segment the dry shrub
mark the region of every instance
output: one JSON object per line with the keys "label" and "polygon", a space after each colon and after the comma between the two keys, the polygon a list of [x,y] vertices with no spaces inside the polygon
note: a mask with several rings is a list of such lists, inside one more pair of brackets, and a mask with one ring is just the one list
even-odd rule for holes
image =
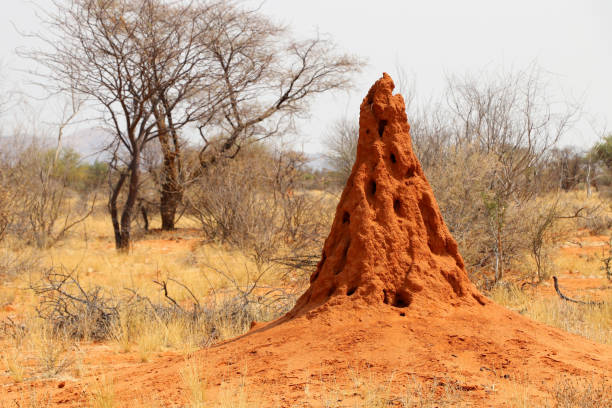
{"label": "dry shrub", "polygon": [[[11,216],[10,205],[11,201],[10,195],[7,189],[2,180],[0,180],[0,242],[4,241],[8,227],[11,222]],[[0,170],[0,178],[2,178],[2,170]]]}
{"label": "dry shrub", "polygon": [[4,239],[9,231],[9,228],[12,224],[16,216],[15,206],[18,190],[14,185],[16,178],[15,170],[11,158],[11,154],[8,149],[0,148],[0,242],[4,241]]}
{"label": "dry shrub", "polygon": [[11,248],[7,246],[2,246],[0,249],[0,279],[12,279],[19,276],[24,276],[27,274],[37,270],[40,268],[40,256],[36,251],[25,248]]}
{"label": "dry shrub", "polygon": [[[242,334],[248,330],[253,321],[267,321],[286,313],[295,303],[297,292],[264,284],[261,280],[269,269],[259,269],[244,284],[234,279],[230,273],[211,269],[207,273],[221,273],[231,285],[224,289],[213,289],[211,295],[197,296],[187,287],[178,281],[171,278],[154,281],[159,287],[165,303],[155,302],[133,289],[127,288],[117,294],[99,286],[85,287],[74,272],[60,268],[50,270],[44,273],[39,283],[31,284],[33,291],[39,296],[38,313],[50,333],[73,340],[114,340],[127,352],[134,343],[138,345],[144,360],[153,352],[169,348],[194,349]],[[193,301],[190,307],[173,299],[180,291],[186,291]]]}
{"label": "dry shrub", "polygon": [[71,349],[73,346],[71,338],[49,327],[43,326],[37,328],[31,333],[29,337],[36,354],[36,358],[44,376],[49,377],[54,377],[62,373],[74,364],[75,360]]}
{"label": "dry shrub", "polygon": [[60,169],[54,158],[54,152],[35,139],[28,143],[13,142],[10,149],[0,147],[0,198],[5,198],[9,204],[0,204],[0,241],[3,235],[10,234],[22,241],[34,244],[37,248],[49,248],[64,238],[69,231],[84,220],[91,214],[95,200],[95,194],[90,197],[81,197],[69,188],[69,179],[70,169],[66,168]]}
{"label": "dry shrub", "polygon": [[503,255],[501,259],[505,268],[511,267],[530,247],[529,229],[532,225],[528,218],[529,213],[528,208],[538,208],[536,203],[531,204],[532,200],[514,201],[503,203],[497,202],[490,188],[490,180],[495,177],[497,165],[496,160],[492,155],[484,153],[470,145],[446,147],[439,155],[444,156],[438,160],[432,160],[425,170],[432,187],[445,222],[457,242],[473,282],[483,289],[489,289],[494,282],[491,273],[495,268],[498,233],[503,243]]}
{"label": "dry shrub", "polygon": [[31,288],[40,299],[37,311],[40,317],[47,322],[54,333],[63,333],[71,339],[103,340],[109,337],[113,323],[118,317],[118,308],[121,300],[107,294],[100,287],[84,288],[75,274],[61,268],[57,270],[53,269],[46,271],[38,283],[31,283]]}
{"label": "dry shrub", "polygon": [[446,224],[459,245],[460,251],[470,269],[490,267],[491,259],[491,253],[494,241],[490,232],[490,223],[488,219],[482,193],[486,190],[488,181],[494,168],[493,158],[469,148],[454,147],[448,149],[443,160],[434,161],[426,170],[427,176],[432,186],[437,201]]}
{"label": "dry shrub", "polygon": [[[498,233],[503,245],[503,256],[501,260],[505,269],[512,268],[523,270],[525,276],[539,282],[547,279],[552,272],[553,264],[550,254],[556,243],[571,231],[580,228],[587,228],[593,232],[607,230],[612,219],[598,198],[586,199],[582,193],[549,193],[529,194],[521,199],[497,202],[489,190],[490,179],[495,176],[495,158],[468,148],[450,147],[445,150],[443,160],[431,162],[426,171],[447,226],[457,241],[471,278],[481,289],[489,290],[495,282],[491,275],[495,268]],[[525,262],[526,257],[532,258],[530,262]]]}
{"label": "dry shrub", "polygon": [[600,234],[608,230],[612,227],[612,215],[610,211],[612,210],[606,197],[600,193],[593,193],[590,197],[583,191],[568,192],[562,195],[560,201],[563,206],[563,210],[566,215],[576,215],[572,220],[571,228],[576,229],[586,229],[595,234]]}
{"label": "dry shrub", "polygon": [[303,190],[303,171],[306,161],[303,155],[292,152],[273,153],[261,146],[233,159],[220,160],[206,168],[201,178],[188,193],[191,213],[199,222],[207,237],[218,242],[227,243],[249,253],[257,263],[264,263],[273,259],[284,260],[291,258],[297,263],[313,264],[318,257],[324,236],[328,231],[332,208],[326,195]]}
{"label": "dry shrub", "polygon": [[584,215],[578,218],[577,227],[586,229],[590,231],[594,234],[601,234],[609,230],[612,226],[612,218],[609,213],[609,209],[606,209],[603,205],[599,204],[600,205],[589,205],[585,206]]}
{"label": "dry shrub", "polygon": [[558,196],[549,198],[535,198],[526,203],[522,209],[524,215],[522,223],[527,251],[534,265],[528,273],[532,281],[537,282],[541,282],[546,280],[551,277],[553,264],[550,256],[554,245],[564,232],[563,226],[561,225],[562,217],[571,217],[571,215],[566,215],[565,206]]}
{"label": "dry shrub", "polygon": [[283,269],[279,269],[273,262],[264,265],[258,264],[254,270],[250,270],[245,266],[242,279],[238,279],[235,272],[226,268],[222,269],[206,265],[202,268],[205,275],[217,274],[222,280],[225,289],[213,289],[209,302],[207,323],[211,326],[209,332],[216,337],[212,340],[221,340],[237,336],[247,331],[253,321],[270,321],[283,315],[291,309],[304,288],[299,283],[287,284],[286,279],[288,273]]}

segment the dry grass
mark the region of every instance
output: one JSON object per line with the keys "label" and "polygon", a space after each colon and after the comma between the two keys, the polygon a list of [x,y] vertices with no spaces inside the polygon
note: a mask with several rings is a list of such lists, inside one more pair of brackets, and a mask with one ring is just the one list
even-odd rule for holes
{"label": "dry grass", "polygon": [[72,341],[68,338],[59,334],[50,332],[45,326],[38,328],[38,331],[32,333],[29,337],[32,344],[32,348],[38,361],[38,366],[42,369],[42,374],[46,377],[54,377],[59,375],[69,368],[74,362],[73,356],[71,352],[72,347]]}
{"label": "dry grass", "polygon": [[[351,384],[339,384],[332,378],[323,378],[307,383],[299,402],[294,406],[336,408],[346,407],[359,408],[384,408],[389,406],[407,408],[461,407],[469,406],[455,381],[449,380],[438,380],[422,382],[414,378],[406,384],[398,385],[392,376],[386,381],[381,383],[367,375],[361,377],[359,373],[351,372]],[[188,359],[180,374],[183,385],[187,390],[188,407],[193,408],[209,407],[222,408],[244,408],[268,406],[254,394],[249,391],[248,377],[245,373],[235,382],[226,381],[213,391],[208,389],[206,378],[201,369],[205,364]]]}
{"label": "dry grass", "polygon": [[90,395],[90,406],[93,408],[112,408],[117,406],[117,402],[115,401],[114,388],[113,380],[109,378],[105,377],[101,377],[91,388]]}
{"label": "dry grass", "polygon": [[190,408],[204,408],[206,405],[206,391],[207,385],[202,375],[201,371],[202,363],[197,361],[187,360],[184,368],[181,370],[180,375],[184,385],[188,388],[188,399]]}
{"label": "dry grass", "polygon": [[601,305],[588,305],[569,303],[557,297],[543,296],[537,294],[530,296],[523,292],[516,285],[509,285],[505,287],[499,286],[492,291],[490,296],[495,302],[518,312],[532,319],[582,336],[599,343],[612,344],[612,296]]}
{"label": "dry grass", "polygon": [[186,400],[187,398],[189,408],[203,408],[208,407],[231,408],[242,408],[257,407],[262,406],[258,403],[249,403],[249,396],[252,400],[253,396],[249,394],[246,373],[246,367],[237,384],[233,383],[225,382],[221,384],[214,397],[209,397],[209,392],[206,377],[201,368],[206,366],[204,362],[193,359],[188,359],[180,373],[181,378],[183,385],[187,390]]}
{"label": "dry grass", "polygon": [[[85,289],[101,286],[110,298],[126,297],[132,294],[126,288],[135,291],[163,309],[156,309],[143,302],[137,307],[128,307],[122,303],[118,310],[119,317],[112,326],[106,343],[118,353],[134,353],[141,362],[151,361],[161,352],[172,351],[187,355],[200,348],[244,333],[252,320],[265,321],[275,317],[283,310],[252,303],[245,305],[238,304],[236,296],[244,296],[239,291],[249,286],[262,267],[241,252],[213,244],[202,244],[202,239],[186,219],[178,225],[186,232],[184,238],[173,234],[151,234],[136,242],[130,254],[118,254],[114,249],[111,230],[106,214],[100,213],[88,219],[57,246],[50,249],[34,251],[23,244],[5,241],[1,250],[16,259],[36,257],[37,266],[13,275],[0,275],[0,329],[8,317],[24,328],[23,332],[16,333],[0,330],[0,341],[4,349],[0,359],[0,375],[4,374],[14,383],[47,378],[67,376],[77,378],[90,368],[91,362],[84,363],[78,345],[90,339],[72,339],[37,317],[38,297],[28,288],[32,282],[39,282],[45,271],[60,266],[77,277]],[[282,276],[287,271],[283,268],[265,265],[265,272],[257,284],[271,288],[287,285]],[[111,384],[99,384],[92,392],[91,405],[112,406]],[[167,281],[169,294],[186,313],[178,313],[155,282]],[[190,289],[200,302],[200,313],[195,320],[190,313],[194,307],[194,298],[181,284]],[[28,406],[30,396],[24,396],[22,406]],[[295,293],[294,283],[289,292]],[[153,219],[152,228],[159,222]],[[291,307],[292,298],[286,306]],[[254,292],[249,299],[256,297]]]}
{"label": "dry grass", "polygon": [[560,408],[572,408],[576,407],[585,408],[593,408],[608,407],[612,406],[612,381],[608,378],[600,378],[566,379],[556,383],[553,392],[555,407]]}
{"label": "dry grass", "polygon": [[2,357],[2,362],[4,365],[4,369],[8,372],[10,377],[14,382],[19,383],[25,380],[27,372],[26,368],[24,364],[22,353],[16,348],[12,348],[4,353]]}
{"label": "dry grass", "polygon": [[[143,240],[136,242],[129,254],[116,254],[106,215],[88,219],[81,234],[74,234],[60,245],[45,252],[44,266],[61,265],[66,269],[78,271],[81,282],[85,285],[95,284],[119,291],[126,287],[138,288],[140,294],[163,302],[163,296],[158,287],[153,281],[173,277],[191,289],[194,293],[205,294],[213,290],[231,289],[232,284],[226,277],[215,271],[229,271],[238,284],[245,284],[248,279],[247,274],[257,270],[257,265],[248,257],[239,251],[212,244],[202,245],[202,238],[193,238],[191,233],[184,239],[175,235],[149,235]],[[172,295],[177,302],[191,302],[189,293],[177,286],[172,289]],[[275,274],[271,272],[261,283],[267,284],[274,283]],[[193,226],[186,221],[179,227],[186,228]],[[89,238],[84,240],[85,232]]]}

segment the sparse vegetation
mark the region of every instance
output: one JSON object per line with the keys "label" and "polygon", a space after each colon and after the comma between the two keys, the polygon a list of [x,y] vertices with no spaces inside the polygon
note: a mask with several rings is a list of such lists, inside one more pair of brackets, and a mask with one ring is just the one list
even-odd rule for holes
{"label": "sparse vegetation", "polygon": [[[300,41],[258,8],[248,9],[240,1],[86,0],[52,0],[54,6],[41,12],[49,32],[32,35],[48,47],[21,53],[40,69],[33,78],[43,79],[45,90],[68,97],[52,126],[33,119],[1,130],[0,160],[0,386],[19,394],[10,406],[52,406],[53,395],[36,387],[75,387],[69,392],[84,405],[102,408],[125,406],[107,360],[144,368],[165,358],[186,361],[176,378],[182,402],[191,407],[249,407],[261,404],[250,389],[248,367],[239,368],[240,378],[208,382],[205,359],[198,352],[246,333],[254,323],[274,320],[292,309],[317,266],[342,188],[352,170],[359,132],[357,118],[342,118],[331,128],[325,143],[328,169],[312,169],[312,158],[283,142],[319,95],[349,88],[362,60],[338,50],[330,38],[320,34]],[[419,107],[410,88],[408,113],[414,147],[473,283],[492,300],[529,318],[605,345],[612,345],[612,239],[601,239],[612,232],[612,135],[607,135],[592,146],[560,147],[557,141],[569,131],[579,111],[578,106],[549,99],[542,72],[534,66],[505,75],[450,76],[442,98]],[[291,385],[296,395],[303,391],[304,406],[383,408],[388,407],[468,407],[475,390],[486,396],[499,392],[498,382],[464,387],[454,378],[414,378],[406,384],[350,370],[342,379],[312,375]],[[547,385],[516,382],[510,406],[593,407],[612,405],[610,380],[572,377]],[[104,152],[94,160],[65,145],[65,137],[78,123],[103,130],[110,138]],[[570,303],[556,296],[549,279],[555,274],[572,283]],[[143,406],[166,406],[153,393],[134,397]],[[81,117],[85,103],[98,117]],[[0,114],[6,114],[7,103],[1,98]]]}

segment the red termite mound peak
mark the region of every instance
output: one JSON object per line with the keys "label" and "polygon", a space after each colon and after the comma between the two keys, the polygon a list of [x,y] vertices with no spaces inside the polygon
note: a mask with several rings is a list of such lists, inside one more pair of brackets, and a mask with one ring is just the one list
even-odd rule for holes
{"label": "red termite mound peak", "polygon": [[394,83],[387,73],[372,86],[361,105],[359,137],[356,160],[338,205],[330,233],[324,245],[323,254],[316,271],[311,277],[311,286],[290,313],[290,317],[309,311],[327,302],[364,302],[368,304],[384,304],[398,308],[433,307],[443,307],[443,305],[486,304],[486,300],[470,283],[455,241],[445,225],[431,188],[413,151],[402,95],[393,95]]}

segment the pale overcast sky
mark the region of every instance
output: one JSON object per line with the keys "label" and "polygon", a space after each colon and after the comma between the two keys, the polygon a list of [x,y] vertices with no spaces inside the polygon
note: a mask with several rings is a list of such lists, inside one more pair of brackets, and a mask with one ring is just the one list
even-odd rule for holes
{"label": "pale overcast sky", "polygon": [[[555,90],[584,101],[585,118],[578,128],[564,143],[587,147],[598,138],[590,129],[589,122],[606,123],[612,126],[612,0],[522,0],[506,1],[484,0],[382,0],[372,1],[350,0],[266,0],[261,6],[262,11],[292,28],[298,37],[320,32],[330,34],[341,49],[367,59],[368,65],[357,79],[354,92],[320,99],[309,121],[301,124],[300,138],[306,151],[315,152],[321,150],[320,139],[333,120],[343,115],[356,116],[361,99],[373,82],[385,71],[393,75],[397,64],[413,75],[419,95],[423,97],[438,93],[443,88],[446,75],[502,69],[524,68],[535,61],[543,70],[550,73]],[[10,87],[18,86],[19,76],[13,69],[22,67],[13,52],[16,46],[27,45],[10,24],[26,29],[36,28],[37,23],[31,6],[27,0],[3,0],[0,20],[1,56]],[[261,4],[261,0],[246,0],[251,5]],[[48,0],[38,0],[40,5]]]}

